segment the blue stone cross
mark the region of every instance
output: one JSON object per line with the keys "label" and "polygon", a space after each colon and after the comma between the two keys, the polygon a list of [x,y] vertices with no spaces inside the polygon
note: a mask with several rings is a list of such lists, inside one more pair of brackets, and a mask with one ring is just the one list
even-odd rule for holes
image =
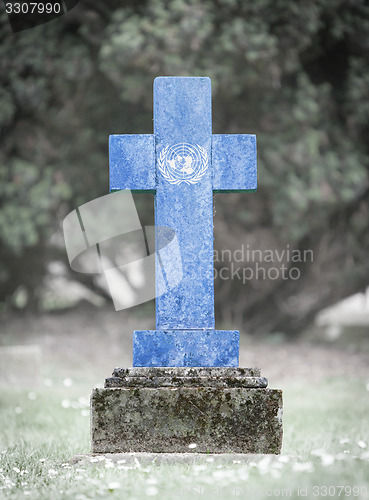
{"label": "blue stone cross", "polygon": [[[257,186],[256,155],[256,136],[247,134],[212,135],[211,104],[211,80],[205,77],[157,77],[154,82],[154,134],[124,135],[111,135],[109,144],[110,162],[110,191],[128,189],[141,192],[152,192],[155,196],[155,225],[170,227],[175,231],[179,244],[182,262],[183,278],[177,286],[156,298],[156,331],[135,331],[133,342],[133,366],[162,366],[231,367],[238,366],[239,344],[239,331],[215,330],[214,305],[213,234],[213,192],[228,192],[255,191]],[[172,267],[177,263],[169,262]]]}

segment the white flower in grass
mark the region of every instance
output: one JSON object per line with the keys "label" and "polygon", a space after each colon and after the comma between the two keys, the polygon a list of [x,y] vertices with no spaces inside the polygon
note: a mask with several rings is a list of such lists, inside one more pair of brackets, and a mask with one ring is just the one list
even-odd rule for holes
{"label": "white flower in grass", "polygon": [[366,385],[366,390],[369,391],[369,381]]}
{"label": "white flower in grass", "polygon": [[47,460],[44,458],[43,458],[39,459],[40,464],[41,463],[43,463]]}
{"label": "white flower in grass", "polygon": [[92,457],[91,459],[90,457],[90,462],[93,463],[99,462],[100,461],[98,457]]}
{"label": "white flower in grass", "polygon": [[335,459],[338,460],[345,460],[347,459],[347,455],[344,453],[339,453],[335,455]]}
{"label": "white flower in grass", "polygon": [[326,453],[325,450],[321,449],[316,449],[311,452],[311,455],[317,456],[321,456],[325,454]]}
{"label": "white flower in grass", "polygon": [[216,479],[227,480],[230,482],[236,482],[238,478],[237,477],[236,470],[234,469],[221,469],[223,470],[219,470],[213,471],[212,476]]}
{"label": "white flower in grass", "polygon": [[150,477],[146,480],[147,484],[154,485],[158,483],[158,480],[154,477]]}
{"label": "white flower in grass", "polygon": [[154,486],[150,486],[150,487],[146,489],[146,495],[149,496],[156,496],[158,494],[159,490]]}
{"label": "white flower in grass", "polygon": [[108,489],[111,491],[113,491],[120,488],[121,486],[119,482],[115,481],[115,482],[113,481],[108,484]]}
{"label": "white flower in grass", "polygon": [[281,470],[283,467],[283,463],[276,461],[272,464],[273,469]]}
{"label": "white flower in grass", "polygon": [[15,483],[10,480],[10,478],[6,477],[3,479],[5,487],[10,488],[13,486],[15,486]]}
{"label": "white flower in grass", "polygon": [[13,467],[13,471],[17,472],[15,473],[20,473],[20,469],[16,467]]}
{"label": "white flower in grass", "polygon": [[54,477],[59,473],[54,469],[49,469],[48,472],[49,477]]}
{"label": "white flower in grass", "polygon": [[292,469],[297,472],[313,472],[314,470],[313,464],[310,462],[306,462],[300,463],[302,462],[297,462],[292,465]]}
{"label": "white flower in grass", "polygon": [[81,410],[81,416],[86,417],[88,417],[90,415],[90,411],[86,409],[82,409],[84,410]]}
{"label": "white flower in grass", "polygon": [[193,466],[193,469],[199,471],[201,471],[208,470],[208,466],[205,464],[197,464]]}
{"label": "white flower in grass", "polygon": [[257,463],[257,467],[260,473],[263,474],[267,473],[269,470],[272,458],[269,456],[265,456],[258,462]]}
{"label": "white flower in grass", "polygon": [[125,459],[121,459],[117,461],[117,464],[121,464],[126,463],[126,460]]}
{"label": "white flower in grass", "polygon": [[105,466],[105,468],[114,468],[114,463],[110,461],[106,461]]}
{"label": "white flower in grass", "polygon": [[368,446],[367,445],[364,441],[360,440],[357,443],[360,448],[364,449]]}
{"label": "white flower in grass", "polygon": [[197,445],[196,443],[192,443],[188,445],[188,448],[190,449],[194,449],[198,446]]}
{"label": "white flower in grass", "polygon": [[19,407],[16,407],[14,411],[15,411],[16,414],[21,414],[23,410],[22,409],[22,408],[18,406]]}
{"label": "white flower in grass", "polygon": [[27,496],[32,494],[31,493],[31,492],[27,490],[26,490],[22,493]]}
{"label": "white flower in grass", "polygon": [[68,377],[63,380],[63,385],[66,387],[71,387],[73,385],[73,381],[72,379]]}
{"label": "white flower in grass", "polygon": [[206,462],[210,463],[214,462],[214,458],[212,457],[208,457],[206,460]]}
{"label": "white flower in grass", "polygon": [[328,466],[332,465],[335,461],[335,457],[332,455],[329,454],[325,454],[321,456],[321,464],[324,466]]}
{"label": "white flower in grass", "polygon": [[345,444],[349,443],[349,438],[341,438],[339,441],[340,444]]}
{"label": "white flower in grass", "polygon": [[88,397],[82,396],[78,398],[78,402],[79,402],[81,406],[89,407],[90,406],[90,402]]}
{"label": "white flower in grass", "polygon": [[226,476],[226,471],[222,470],[216,470],[212,472],[212,476],[215,478],[224,478],[225,474]]}
{"label": "white flower in grass", "polygon": [[66,399],[61,402],[61,406],[64,408],[69,408],[71,405],[70,401]]}
{"label": "white flower in grass", "polygon": [[281,476],[281,472],[279,470],[275,469],[271,469],[270,473],[273,478],[276,479],[280,478]]}
{"label": "white flower in grass", "polygon": [[248,481],[249,477],[249,472],[247,468],[248,467],[244,467],[238,470],[238,476],[241,481]]}

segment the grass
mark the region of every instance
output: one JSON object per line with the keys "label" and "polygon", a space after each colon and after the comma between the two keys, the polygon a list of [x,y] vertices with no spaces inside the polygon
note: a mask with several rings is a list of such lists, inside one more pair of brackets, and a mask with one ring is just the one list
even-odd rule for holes
{"label": "grass", "polygon": [[314,385],[297,381],[284,386],[284,443],[281,457],[277,460],[267,457],[257,458],[249,464],[235,463],[224,465],[205,457],[202,462],[192,465],[144,465],[137,461],[132,465],[105,460],[71,465],[70,460],[73,455],[89,453],[89,448],[88,386],[46,387],[37,391],[2,390],[0,394],[0,498],[22,499],[26,497],[33,499],[134,499],[154,497],[162,499],[187,498],[213,499],[286,497],[291,498],[369,498],[369,394],[364,380],[342,378],[329,379]]}

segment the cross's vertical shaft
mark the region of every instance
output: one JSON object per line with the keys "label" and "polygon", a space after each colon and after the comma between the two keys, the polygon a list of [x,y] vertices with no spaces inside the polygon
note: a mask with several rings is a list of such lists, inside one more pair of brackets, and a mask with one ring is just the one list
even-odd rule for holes
{"label": "cross's vertical shaft", "polygon": [[[203,168],[196,183],[186,182],[175,183],[175,178],[170,182],[158,171],[155,204],[156,226],[166,226],[175,229],[181,251],[183,278],[177,288],[170,290],[156,299],[156,326],[158,330],[207,329],[214,329],[213,236],[213,201],[211,159],[211,84],[209,78],[156,78],[154,86],[154,133],[156,145],[156,159],[160,164],[160,153],[171,147],[173,167],[186,173],[186,167],[191,173],[191,152],[196,151],[200,156]],[[165,266],[176,265],[169,256]],[[190,164],[185,162],[190,157]]]}

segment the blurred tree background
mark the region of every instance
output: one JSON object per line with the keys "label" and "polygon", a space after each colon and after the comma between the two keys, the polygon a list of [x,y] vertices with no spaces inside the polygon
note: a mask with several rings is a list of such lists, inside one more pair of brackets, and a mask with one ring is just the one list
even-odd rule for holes
{"label": "blurred tree background", "polygon": [[[66,214],[78,206],[108,192],[108,135],[112,133],[152,133],[152,83],[157,75],[210,76],[213,84],[213,133],[257,133],[259,190],[255,193],[215,195],[215,246],[217,250],[239,248],[281,250],[286,249],[313,250],[314,262],[285,262],[289,266],[299,268],[301,279],[216,280],[216,323],[236,326],[250,333],[281,331],[292,335],[302,330],[320,309],[364,288],[369,284],[369,63],[369,8],[366,0],[310,0],[295,2],[288,0],[159,0],[103,1],[82,0],[69,14],[39,27],[12,34],[4,11],[0,17],[0,137],[0,301],[2,310],[20,307],[14,298],[20,289],[25,293],[24,310],[39,310],[42,289],[52,262],[62,261],[69,270],[62,241],[61,222]],[[72,274],[96,290],[93,277]],[[142,199],[142,214],[152,211],[150,200]],[[256,265],[247,261],[237,264],[241,267]],[[214,262],[218,269],[230,263]]]}

